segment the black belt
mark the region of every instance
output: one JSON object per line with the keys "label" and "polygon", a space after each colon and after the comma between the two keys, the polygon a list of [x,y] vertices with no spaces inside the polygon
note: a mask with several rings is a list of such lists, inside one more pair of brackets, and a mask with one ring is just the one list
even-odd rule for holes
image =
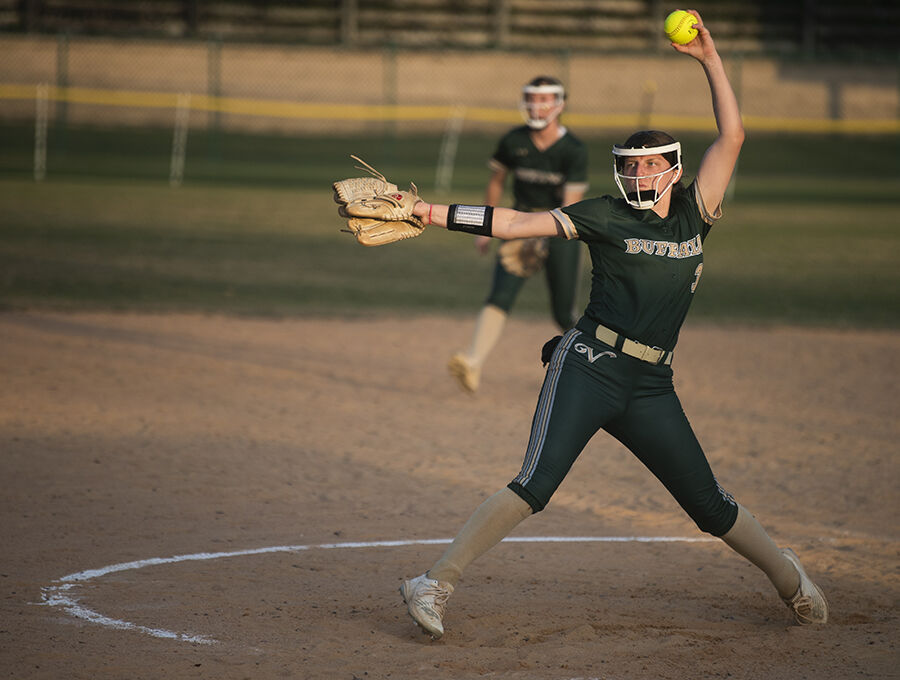
{"label": "black belt", "polygon": [[652,347],[627,338],[604,326],[586,317],[582,317],[576,325],[578,329],[590,334],[600,341],[627,355],[654,365],[662,364],[671,365],[674,352],[657,347]]}

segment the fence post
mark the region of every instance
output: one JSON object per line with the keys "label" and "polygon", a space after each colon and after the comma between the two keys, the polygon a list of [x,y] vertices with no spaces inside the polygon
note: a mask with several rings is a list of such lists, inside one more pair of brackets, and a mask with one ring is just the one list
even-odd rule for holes
{"label": "fence post", "polygon": [[46,176],[47,142],[48,131],[49,87],[45,84],[41,84],[36,87],[35,112],[34,166],[34,181],[39,182],[44,180]]}
{"label": "fence post", "polygon": [[25,0],[22,4],[22,18],[21,22],[24,29],[27,33],[35,32],[38,28],[38,23],[37,19],[39,11],[39,4],[37,0]]}
{"label": "fence post", "polygon": [[[395,45],[391,44],[385,47],[383,51],[383,79],[384,100],[385,106],[392,109],[397,106],[398,101],[397,56],[397,51]],[[396,137],[397,127],[396,117],[392,111],[389,120],[385,121],[386,125],[385,132],[390,134],[392,137]]]}
{"label": "fence post", "polygon": [[644,130],[652,128],[652,118],[655,106],[655,97],[658,90],[658,85],[655,79],[649,78],[643,82],[641,99],[637,127]]}
{"label": "fence post", "polygon": [[208,95],[213,101],[213,109],[210,113],[210,120],[207,122],[212,132],[217,132],[221,124],[221,113],[218,100],[221,95],[221,62],[222,42],[221,37],[208,40],[207,77],[208,85],[207,87]]}
{"label": "fence post", "polygon": [[652,0],[650,30],[648,37],[650,49],[658,54],[662,53],[668,44],[664,38],[664,34],[663,27],[666,15],[662,0]]}
{"label": "fence post", "polygon": [[562,49],[559,54],[560,68],[560,79],[562,82],[567,93],[570,91],[570,77],[571,51],[568,49]]}
{"label": "fence post", "polygon": [[804,55],[810,58],[814,56],[816,49],[817,5],[816,0],[805,0],[803,6],[801,24],[801,48]]}
{"label": "fence post", "polygon": [[444,135],[442,139],[435,176],[435,193],[449,194],[452,187],[452,180],[459,140],[465,120],[465,107],[457,106],[452,112],[447,122]]}
{"label": "fence post", "polygon": [[[742,99],[743,71],[744,62],[742,54],[735,54],[732,60],[731,73],[729,78],[740,110]],[[735,194],[740,157],[735,161],[735,165],[725,193],[724,200],[732,200]]]}
{"label": "fence post", "polygon": [[69,82],[68,75],[69,49],[69,34],[64,32],[58,35],[57,42],[57,50],[56,69],[57,73],[56,84],[62,95],[57,99],[56,108],[56,121],[59,126],[64,129],[67,122],[67,95],[65,91],[68,87]]}
{"label": "fence post", "polygon": [[358,0],[342,0],[341,11],[340,33],[341,33],[340,39],[344,46],[351,47],[357,44],[358,34]]}
{"label": "fence post", "polygon": [[504,47],[508,44],[509,30],[509,0],[495,0],[494,35],[494,41],[497,46]]}
{"label": "fence post", "polygon": [[185,12],[186,34],[189,36],[196,36],[199,28],[199,0],[184,0],[185,7],[184,14]]}
{"label": "fence post", "polygon": [[221,157],[221,122],[222,114],[220,106],[221,88],[221,63],[222,41],[221,36],[208,41],[207,75],[208,81],[208,95],[212,104],[207,121],[208,134],[207,139],[207,156],[212,162],[212,167],[219,168]]}
{"label": "fence post", "polygon": [[182,185],[183,181],[190,113],[190,103],[191,97],[190,93],[181,93],[177,97],[170,164],[169,184],[173,187],[178,187]]}

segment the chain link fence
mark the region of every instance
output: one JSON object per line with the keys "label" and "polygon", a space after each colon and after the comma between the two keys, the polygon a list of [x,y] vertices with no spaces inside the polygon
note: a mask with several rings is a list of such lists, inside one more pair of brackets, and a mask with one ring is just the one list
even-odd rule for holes
{"label": "chain link fence", "polygon": [[[364,50],[338,48],[196,41],[0,35],[0,121],[23,121],[34,117],[39,86],[46,86],[49,118],[57,124],[171,126],[178,106],[188,109],[188,125],[227,130],[314,133],[368,132],[389,129],[393,133],[443,130],[451,120],[461,120],[464,130],[500,129],[520,120],[515,109],[522,83],[541,73],[561,77],[570,93],[566,119],[583,133],[648,126],[686,130],[713,129],[706,80],[694,60],[676,54],[619,56],[587,53],[458,50],[407,51],[388,48]],[[891,64],[819,64],[726,55],[726,61],[749,131],[898,133],[898,66]]]}
{"label": "chain link fence", "polygon": [[[69,155],[71,172],[89,172],[90,160],[105,154],[109,173],[122,166],[114,150],[134,145],[135,150],[118,156],[138,162],[143,138],[147,162],[157,164],[163,147],[170,147],[169,177],[173,186],[182,183],[189,138],[203,140],[208,177],[219,177],[223,147],[237,135],[253,135],[257,148],[265,135],[330,138],[361,134],[390,149],[399,137],[430,136],[438,175],[450,178],[457,148],[471,148],[521,121],[517,109],[522,84],[540,74],[558,77],[566,84],[569,98],[563,121],[584,138],[617,136],[638,128],[660,128],[677,135],[715,131],[706,79],[694,60],[671,51],[659,30],[666,9],[660,0],[562,0],[551,4],[529,0],[316,0],[304,3],[182,0],[123,0],[114,4],[99,0],[0,0],[0,83],[0,172],[18,175],[33,170],[35,180],[56,173]],[[900,61],[884,40],[900,14],[890,3],[874,0],[871,13],[845,18],[832,0],[787,3],[765,0],[760,3],[703,3],[700,9],[716,38],[738,97],[748,133],[892,135],[900,134]],[[830,32],[836,23],[846,26],[846,34],[835,40]],[[864,38],[871,40],[872,50],[859,50]],[[833,51],[819,59],[825,44]],[[196,157],[189,173],[196,178]]]}

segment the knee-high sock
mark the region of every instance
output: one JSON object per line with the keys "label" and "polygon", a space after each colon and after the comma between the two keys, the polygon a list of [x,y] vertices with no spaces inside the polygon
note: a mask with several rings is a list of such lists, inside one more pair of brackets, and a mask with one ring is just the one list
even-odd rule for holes
{"label": "knee-high sock", "polygon": [[799,574],[791,562],[783,556],[776,545],[753,515],[741,505],[734,526],[721,538],[725,543],[764,572],[782,597],[792,597],[799,587]]}
{"label": "knee-high sock", "polygon": [[507,313],[495,305],[489,304],[483,307],[477,318],[475,328],[467,356],[471,364],[477,368],[481,368],[488,356],[499,340],[507,318]]}
{"label": "knee-high sock", "polygon": [[507,536],[511,530],[532,513],[530,505],[508,488],[504,488],[484,501],[475,511],[440,558],[428,572],[428,577],[456,586],[464,569],[473,561]]}

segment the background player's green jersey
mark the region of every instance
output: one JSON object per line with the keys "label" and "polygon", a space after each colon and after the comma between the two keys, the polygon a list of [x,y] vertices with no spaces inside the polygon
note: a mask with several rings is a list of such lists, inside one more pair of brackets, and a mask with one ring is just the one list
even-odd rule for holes
{"label": "background player's green jersey", "polygon": [[586,145],[574,135],[566,130],[556,142],[546,149],[540,151],[531,139],[530,130],[527,126],[519,126],[506,133],[501,139],[489,165],[493,168],[502,167],[513,176],[514,209],[528,212],[550,210],[562,205],[564,186],[579,185],[587,186],[588,154]]}
{"label": "background player's green jersey", "polygon": [[569,238],[578,238],[587,244],[593,265],[591,293],[585,316],[631,339],[650,346],[673,350],[702,272],[703,262],[703,242],[713,222],[721,213],[710,215],[706,212],[694,182],[688,189],[673,195],[668,217],[661,218],[651,210],[638,210],[630,207],[623,199],[606,196],[590,199],[553,211]]}

